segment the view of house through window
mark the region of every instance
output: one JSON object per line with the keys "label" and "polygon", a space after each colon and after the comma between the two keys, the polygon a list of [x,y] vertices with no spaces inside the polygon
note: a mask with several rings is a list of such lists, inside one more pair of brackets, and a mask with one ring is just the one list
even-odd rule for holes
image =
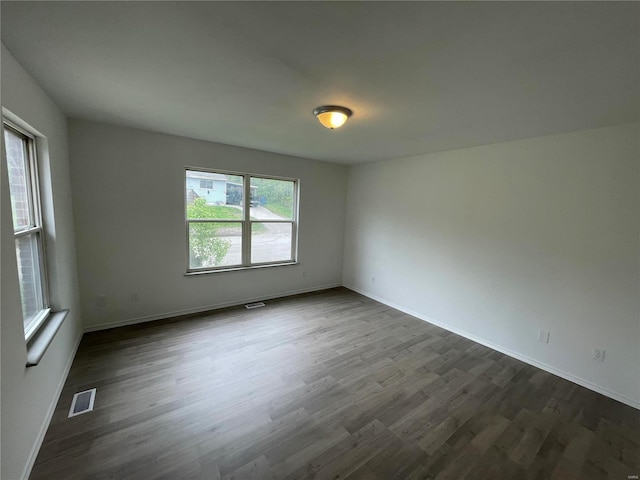
{"label": "view of house through window", "polygon": [[40,213],[40,203],[34,139],[9,125],[4,124],[4,137],[7,169],[8,175],[16,252],[25,337],[29,337],[46,317],[49,311],[44,272],[43,228]]}
{"label": "view of house through window", "polygon": [[186,213],[189,265],[187,271],[200,271],[268,264],[289,263],[295,260],[295,253],[297,230],[297,181],[290,179],[268,178],[237,173],[227,173],[186,169]]}

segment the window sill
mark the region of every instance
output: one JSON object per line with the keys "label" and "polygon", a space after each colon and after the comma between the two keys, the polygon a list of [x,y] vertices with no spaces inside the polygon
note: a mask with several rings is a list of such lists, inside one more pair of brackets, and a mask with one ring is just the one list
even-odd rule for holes
{"label": "window sill", "polygon": [[258,265],[248,266],[235,267],[219,269],[212,270],[192,271],[186,272],[183,276],[194,276],[212,274],[227,272],[250,270],[277,267],[297,265],[300,263],[296,261],[291,261],[293,262],[279,263]]}
{"label": "window sill", "polygon": [[33,336],[27,343],[27,358],[26,367],[32,367],[38,365],[62,324],[70,311],[66,309],[58,312],[51,312]]}
{"label": "window sill", "polygon": [[26,342],[28,343],[37,333],[46,321],[49,316],[51,312],[50,307],[45,309],[41,310],[32,323],[32,326],[25,332]]}

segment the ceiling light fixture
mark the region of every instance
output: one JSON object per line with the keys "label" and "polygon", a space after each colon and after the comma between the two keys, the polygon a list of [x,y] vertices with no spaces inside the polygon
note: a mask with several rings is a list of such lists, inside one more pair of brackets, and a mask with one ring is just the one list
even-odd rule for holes
{"label": "ceiling light fixture", "polygon": [[351,110],[345,107],[337,106],[322,106],[314,109],[313,113],[317,118],[321,124],[327,128],[331,129],[340,128],[352,114]]}

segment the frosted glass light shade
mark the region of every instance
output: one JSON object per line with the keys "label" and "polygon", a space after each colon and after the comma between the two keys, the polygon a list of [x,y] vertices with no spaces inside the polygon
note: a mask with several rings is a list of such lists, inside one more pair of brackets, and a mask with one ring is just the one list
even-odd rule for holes
{"label": "frosted glass light shade", "polygon": [[340,112],[327,112],[316,115],[321,124],[327,128],[333,129],[342,126],[346,121],[348,117],[344,113]]}
{"label": "frosted glass light shade", "polygon": [[334,129],[343,125],[353,112],[345,107],[333,106],[317,107],[313,112],[323,126],[330,129]]}

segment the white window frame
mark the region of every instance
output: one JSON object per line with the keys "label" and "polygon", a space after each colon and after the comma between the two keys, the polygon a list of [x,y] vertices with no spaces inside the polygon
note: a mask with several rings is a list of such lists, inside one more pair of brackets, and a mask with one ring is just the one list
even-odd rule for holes
{"label": "white window frame", "polygon": [[[295,178],[283,177],[222,170],[215,170],[198,167],[185,167],[183,182],[185,190],[183,197],[185,204],[184,214],[185,222],[186,252],[186,274],[189,275],[256,268],[297,264],[298,236],[298,208],[299,202],[300,180]],[[243,214],[243,219],[188,219],[187,214],[187,191],[186,180],[188,171],[238,176],[243,178],[243,198],[242,202]],[[210,267],[191,268],[190,258],[189,227],[190,223],[240,223],[242,229],[241,264]],[[293,211],[291,219],[260,219],[252,220],[250,216],[251,188],[250,182],[252,177],[254,178],[285,181],[292,182],[294,190],[293,195]],[[251,243],[252,227],[253,223],[280,223],[291,224],[292,233],[291,240],[291,255],[290,259],[279,261],[255,263],[251,261]]]}
{"label": "white window frame", "polygon": [[[3,144],[4,142],[4,130],[6,129],[23,138],[27,147],[27,172],[30,189],[30,200],[33,219],[33,224],[27,227],[14,229],[14,241],[26,237],[34,237],[38,255],[38,284],[36,288],[43,307],[37,314],[24,332],[25,338],[27,342],[33,337],[50,314],[50,304],[45,255],[45,230],[43,220],[36,143],[34,135],[7,119],[3,117]],[[3,160],[7,168],[9,167],[6,148],[3,148]]]}

